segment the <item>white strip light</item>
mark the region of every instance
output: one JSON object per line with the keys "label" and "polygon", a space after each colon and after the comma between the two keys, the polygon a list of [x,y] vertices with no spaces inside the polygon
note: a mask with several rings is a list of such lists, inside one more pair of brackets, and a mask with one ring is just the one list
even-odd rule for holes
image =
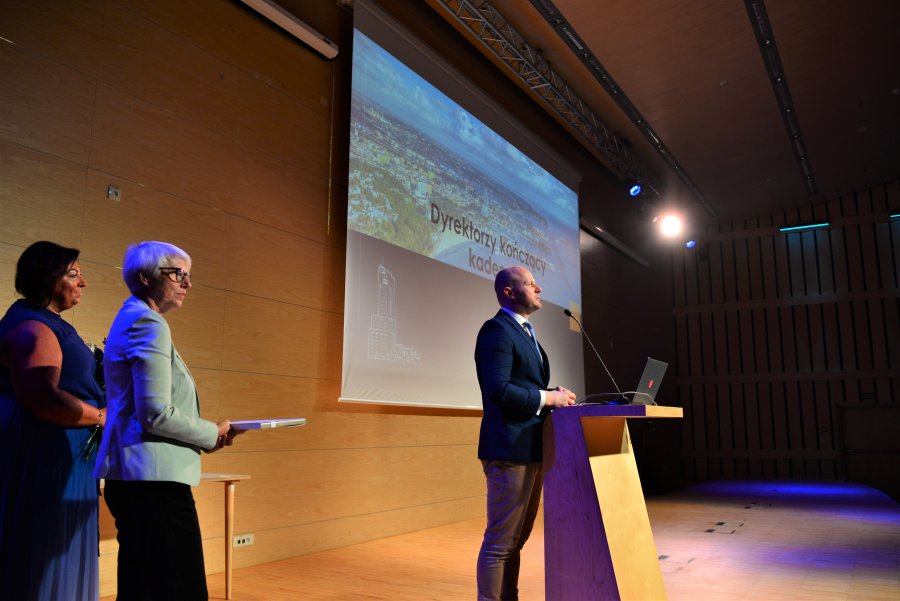
{"label": "white strip light", "polygon": [[241,0],[245,4],[321,54],[328,59],[332,59],[336,57],[339,51],[339,47],[328,39],[298,19],[279,5],[269,0]]}

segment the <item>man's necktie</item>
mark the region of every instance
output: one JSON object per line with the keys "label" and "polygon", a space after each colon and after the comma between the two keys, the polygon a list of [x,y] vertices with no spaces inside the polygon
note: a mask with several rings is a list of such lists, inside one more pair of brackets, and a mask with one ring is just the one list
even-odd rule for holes
{"label": "man's necktie", "polygon": [[534,343],[538,356],[543,363],[543,360],[533,327],[527,320],[522,325],[528,333],[532,339]]}

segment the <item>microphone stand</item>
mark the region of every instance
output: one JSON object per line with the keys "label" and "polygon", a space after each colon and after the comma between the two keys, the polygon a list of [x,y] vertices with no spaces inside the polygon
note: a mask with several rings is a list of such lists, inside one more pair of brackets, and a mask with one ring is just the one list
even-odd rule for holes
{"label": "microphone stand", "polygon": [[[611,373],[585,330],[580,322],[569,309],[564,309],[565,314],[576,322],[582,334],[589,343],[591,347],[616,389],[619,397],[630,403],[627,398],[621,391]],[[582,403],[591,397],[595,398],[606,395],[612,395],[612,393],[601,393],[586,396],[582,402]],[[602,404],[610,404],[608,401]]]}

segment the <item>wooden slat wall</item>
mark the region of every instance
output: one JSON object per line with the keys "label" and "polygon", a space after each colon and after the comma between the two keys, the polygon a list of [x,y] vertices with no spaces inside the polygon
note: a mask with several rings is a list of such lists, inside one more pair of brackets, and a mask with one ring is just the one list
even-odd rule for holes
{"label": "wooden slat wall", "polygon": [[[673,289],[679,395],[685,409],[683,436],[683,476],[688,480],[755,477],[770,478],[832,479],[842,475],[839,408],[842,404],[891,405],[900,403],[900,222],[888,216],[900,210],[900,182],[894,182],[803,209],[707,231],[694,250],[682,249],[673,254]],[[828,221],[830,228],[794,233],[779,233],[779,226]]]}
{"label": "wooden slat wall", "polygon": [[[1,0],[0,5],[0,265],[0,311],[14,301],[13,280],[16,259],[27,245],[41,238],[80,248],[89,285],[83,303],[67,315],[86,341],[101,342],[127,291],[121,280],[121,257],[129,243],[162,238],[192,253],[195,284],[183,309],[168,315],[176,343],[199,384],[203,414],[209,419],[302,416],[309,419],[307,428],[245,435],[230,449],[203,458],[203,471],[248,473],[253,478],[237,487],[236,533],[255,533],[255,545],[235,551],[239,567],[472,518],[484,513],[483,478],[475,455],[479,414],[338,405],[341,371],[346,204],[346,115],[349,96],[350,16],[332,0],[294,3],[299,17],[342,46],[342,56],[330,63],[253,15],[238,2],[197,0],[150,2],[135,0]],[[224,569],[221,484],[196,488],[208,572]],[[115,592],[115,530],[104,508],[101,523],[103,596]],[[121,202],[106,199],[108,184],[122,189]]]}

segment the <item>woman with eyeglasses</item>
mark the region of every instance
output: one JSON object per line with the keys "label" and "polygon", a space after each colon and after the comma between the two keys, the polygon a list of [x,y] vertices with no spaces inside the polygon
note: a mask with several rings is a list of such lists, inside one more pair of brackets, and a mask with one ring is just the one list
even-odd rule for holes
{"label": "woman with eyeglasses", "polygon": [[208,599],[200,529],[191,488],[200,482],[200,451],[212,452],[231,444],[236,432],[227,420],[216,423],[201,419],[195,382],[176,349],[164,314],[181,307],[192,285],[190,275],[191,259],[185,251],[169,243],[150,241],[131,246],[124,255],[123,276],[132,296],[126,300],[111,326],[105,349],[104,367],[108,404],[107,425],[98,455],[95,476],[106,479],[104,496],[118,530],[118,600],[147,599],[170,601]]}
{"label": "woman with eyeglasses", "polygon": [[98,488],[93,476],[93,457],[85,455],[84,448],[93,428],[102,427],[105,422],[102,406],[103,393],[95,378],[96,366],[93,353],[61,314],[79,304],[86,284],[78,261],[79,251],[42,240],[29,246],[18,259],[14,285],[23,298],[13,303],[0,322],[0,599],[52,601],[58,599],[97,600],[99,592],[97,507]]}

